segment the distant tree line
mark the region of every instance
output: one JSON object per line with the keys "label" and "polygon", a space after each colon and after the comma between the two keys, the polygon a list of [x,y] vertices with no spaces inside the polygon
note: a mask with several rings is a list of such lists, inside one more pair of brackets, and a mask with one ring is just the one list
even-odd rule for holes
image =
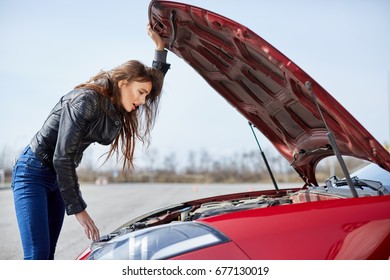
{"label": "distant tree line", "polygon": [[[173,151],[167,155],[160,157],[158,150],[150,149],[143,156],[143,164],[134,168],[136,169],[122,172],[121,168],[121,164],[108,164],[108,167],[99,168],[100,165],[94,161],[89,153],[84,154],[83,164],[78,168],[79,181],[84,182],[101,184],[108,183],[140,182],[169,183],[241,183],[264,182],[271,181],[270,176],[263,159],[258,150],[249,151],[240,153],[237,152],[230,155],[217,157],[211,154],[206,150],[196,151],[190,151],[184,161],[179,161],[177,154]],[[301,181],[298,175],[286,160],[279,153],[266,151],[268,163],[272,170],[274,176],[278,182],[290,182]],[[338,176],[343,177],[338,164],[330,160],[319,166],[317,170],[320,172],[320,181],[328,178],[332,172]],[[0,170],[2,170],[3,182],[10,182],[12,169],[12,164],[7,163],[7,150],[3,149],[0,153]],[[346,162],[349,167],[354,168],[358,163],[351,159],[347,158]]]}
{"label": "distant tree line", "polygon": [[[122,173],[118,168],[97,172],[96,169],[84,168],[79,170],[79,174],[80,178],[86,181],[94,180],[94,178],[103,179],[109,182],[116,182],[120,183],[129,182],[168,183],[239,183],[270,182],[271,178],[263,159],[258,150],[240,153],[235,153],[229,156],[216,157],[211,155],[208,151],[204,150],[197,152],[191,150],[188,154],[187,160],[183,163],[178,162],[177,155],[173,152],[159,159],[158,152],[153,150],[147,153],[146,164],[141,167],[137,167],[133,170]],[[275,178],[279,182],[303,182],[297,173],[281,155],[268,153],[267,160]],[[324,180],[330,177],[330,174],[334,174],[341,178],[344,177],[338,164],[334,159],[330,159],[318,166],[317,173],[319,176],[318,180]],[[345,158],[347,166],[352,170],[362,163],[352,158]]]}

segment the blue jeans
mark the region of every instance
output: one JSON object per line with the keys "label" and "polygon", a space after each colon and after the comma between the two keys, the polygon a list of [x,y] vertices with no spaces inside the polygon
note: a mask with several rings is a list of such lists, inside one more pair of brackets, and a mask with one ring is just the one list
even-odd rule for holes
{"label": "blue jeans", "polygon": [[35,155],[28,146],[26,147],[13,168],[12,181],[12,187],[14,195],[14,200],[15,208],[24,254],[24,259],[53,259],[58,238],[63,224],[65,209],[64,203],[60,194],[56,178],[56,174],[53,169],[44,165]]}

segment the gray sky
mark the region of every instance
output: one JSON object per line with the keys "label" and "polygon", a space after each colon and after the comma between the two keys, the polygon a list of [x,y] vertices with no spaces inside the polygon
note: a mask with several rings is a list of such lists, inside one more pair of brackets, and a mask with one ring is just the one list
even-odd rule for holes
{"label": "gray sky", "polygon": [[[130,59],[138,59],[150,66],[154,53],[154,45],[146,33],[148,0],[115,0],[109,1],[89,0],[85,1],[77,0],[58,1],[52,0],[0,0],[0,83],[1,87],[0,112],[0,151],[5,150],[10,153],[22,149],[41,126],[51,109],[61,96],[102,69],[108,70]],[[308,0],[288,1],[277,0],[273,1],[252,0],[232,1],[188,0],[183,2],[199,6],[223,15],[244,25],[266,40],[292,60],[327,90],[342,104],[382,143],[389,143],[390,23],[390,0],[342,0],[312,1]],[[185,159],[190,151],[208,150],[212,155],[222,156],[256,149],[256,145],[246,120],[232,108],[188,65],[170,52],[167,59],[172,65],[165,81],[164,96],[161,103],[160,114],[153,133],[151,149],[158,151],[160,157],[174,152]],[[260,137],[264,150],[271,146],[264,138]],[[96,145],[90,149],[100,153],[101,149]],[[143,153],[139,152],[138,159],[142,161]]]}

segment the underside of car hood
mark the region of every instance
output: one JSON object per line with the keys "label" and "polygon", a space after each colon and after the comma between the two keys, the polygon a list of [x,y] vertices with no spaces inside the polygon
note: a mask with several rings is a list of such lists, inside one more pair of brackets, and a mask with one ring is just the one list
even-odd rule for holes
{"label": "underside of car hood", "polygon": [[149,8],[149,21],[154,30],[162,36],[166,48],[184,60],[193,68],[229,103],[270,140],[279,152],[289,161],[291,165],[308,184],[318,184],[313,171],[321,159],[334,154],[328,138],[326,127],[309,91],[304,84],[309,81],[327,124],[334,135],[341,154],[355,157],[377,163],[390,172],[390,155],[378,141],[341,105],[321,86],[293,62],[266,41],[246,27],[227,18],[204,9],[186,4],[169,1],[151,1]]}

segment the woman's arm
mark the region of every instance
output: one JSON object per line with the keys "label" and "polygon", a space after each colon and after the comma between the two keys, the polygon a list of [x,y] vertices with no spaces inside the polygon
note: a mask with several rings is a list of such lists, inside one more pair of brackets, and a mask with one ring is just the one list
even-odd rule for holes
{"label": "woman's arm", "polygon": [[163,51],[165,46],[165,45],[160,35],[153,30],[150,25],[151,24],[148,24],[147,29],[148,34],[155,43],[156,45],[156,51]]}
{"label": "woman's arm", "polygon": [[165,44],[160,35],[153,30],[150,25],[151,24],[148,24],[147,29],[148,34],[154,42],[156,46],[154,61],[153,62],[152,67],[158,69],[163,72],[164,76],[170,68],[170,64],[166,63],[167,54],[167,50],[165,50]]}

